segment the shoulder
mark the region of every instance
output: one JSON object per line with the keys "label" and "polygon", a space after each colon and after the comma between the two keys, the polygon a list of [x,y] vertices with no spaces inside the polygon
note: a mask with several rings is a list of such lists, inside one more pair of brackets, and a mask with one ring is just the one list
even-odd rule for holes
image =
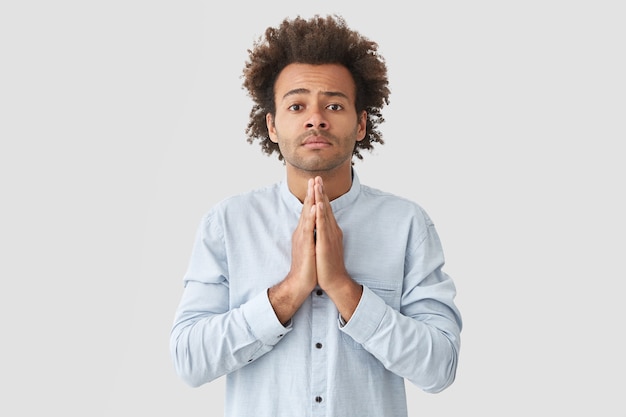
{"label": "shoulder", "polygon": [[418,203],[405,197],[365,185],[361,185],[361,197],[367,204],[372,206],[377,209],[390,211],[396,215],[403,218],[411,218],[416,221],[425,225],[432,225],[432,221],[424,208]]}
{"label": "shoulder", "polygon": [[266,209],[272,207],[272,202],[276,201],[280,194],[280,183],[273,184],[257,188],[241,193],[232,195],[223,199],[210,208],[203,217],[205,222],[213,221],[218,218],[222,218],[226,217],[235,216],[239,214],[250,213],[251,210]]}
{"label": "shoulder", "polygon": [[244,206],[258,202],[262,202],[275,199],[280,195],[280,183],[276,183],[257,188],[238,194],[233,195],[223,200],[216,204],[215,208],[220,209],[228,209],[244,205]]}

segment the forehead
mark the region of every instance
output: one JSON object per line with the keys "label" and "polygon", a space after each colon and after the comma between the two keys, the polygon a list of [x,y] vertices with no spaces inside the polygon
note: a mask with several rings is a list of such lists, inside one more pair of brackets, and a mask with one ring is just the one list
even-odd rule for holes
{"label": "forehead", "polygon": [[282,70],[277,78],[274,89],[277,101],[281,101],[284,97],[297,90],[299,94],[309,94],[338,93],[344,95],[353,102],[355,98],[355,84],[351,74],[347,68],[342,65],[336,64],[326,64],[318,65],[295,63],[288,65]]}

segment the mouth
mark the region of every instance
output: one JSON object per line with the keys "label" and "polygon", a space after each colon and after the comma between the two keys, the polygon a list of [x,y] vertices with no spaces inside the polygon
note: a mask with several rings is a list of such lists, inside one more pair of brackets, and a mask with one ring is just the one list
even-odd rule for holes
{"label": "mouth", "polygon": [[303,147],[311,149],[319,149],[329,147],[331,146],[331,143],[325,138],[323,136],[311,135],[306,138],[302,143]]}

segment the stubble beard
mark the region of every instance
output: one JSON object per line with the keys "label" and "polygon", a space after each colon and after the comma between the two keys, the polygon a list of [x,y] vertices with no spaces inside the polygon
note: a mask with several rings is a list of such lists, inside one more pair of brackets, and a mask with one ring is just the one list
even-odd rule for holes
{"label": "stubble beard", "polygon": [[[281,141],[279,136],[279,148],[281,143],[288,143],[289,147],[285,149],[281,148],[281,152],[283,156],[285,163],[290,165],[295,169],[313,174],[319,174],[325,172],[330,172],[336,169],[352,159],[357,129],[355,129],[347,137],[340,139],[336,136],[324,131],[315,130],[311,130],[300,135],[294,140]],[[313,135],[322,136],[330,141],[332,148],[328,149],[312,150],[305,150],[306,155],[302,155],[301,145],[306,138]],[[352,146],[339,154],[334,154],[329,157],[324,156],[323,153],[343,144],[347,142],[352,143]]]}

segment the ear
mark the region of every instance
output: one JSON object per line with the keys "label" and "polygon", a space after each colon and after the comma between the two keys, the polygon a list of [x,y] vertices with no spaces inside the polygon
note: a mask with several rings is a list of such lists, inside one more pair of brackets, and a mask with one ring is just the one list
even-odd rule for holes
{"label": "ear", "polygon": [[366,134],[367,118],[367,113],[364,109],[359,117],[357,127],[356,141],[360,141],[364,139]]}
{"label": "ear", "polygon": [[278,137],[276,131],[275,125],[272,114],[267,112],[266,117],[266,124],[268,131],[271,142],[278,143]]}

